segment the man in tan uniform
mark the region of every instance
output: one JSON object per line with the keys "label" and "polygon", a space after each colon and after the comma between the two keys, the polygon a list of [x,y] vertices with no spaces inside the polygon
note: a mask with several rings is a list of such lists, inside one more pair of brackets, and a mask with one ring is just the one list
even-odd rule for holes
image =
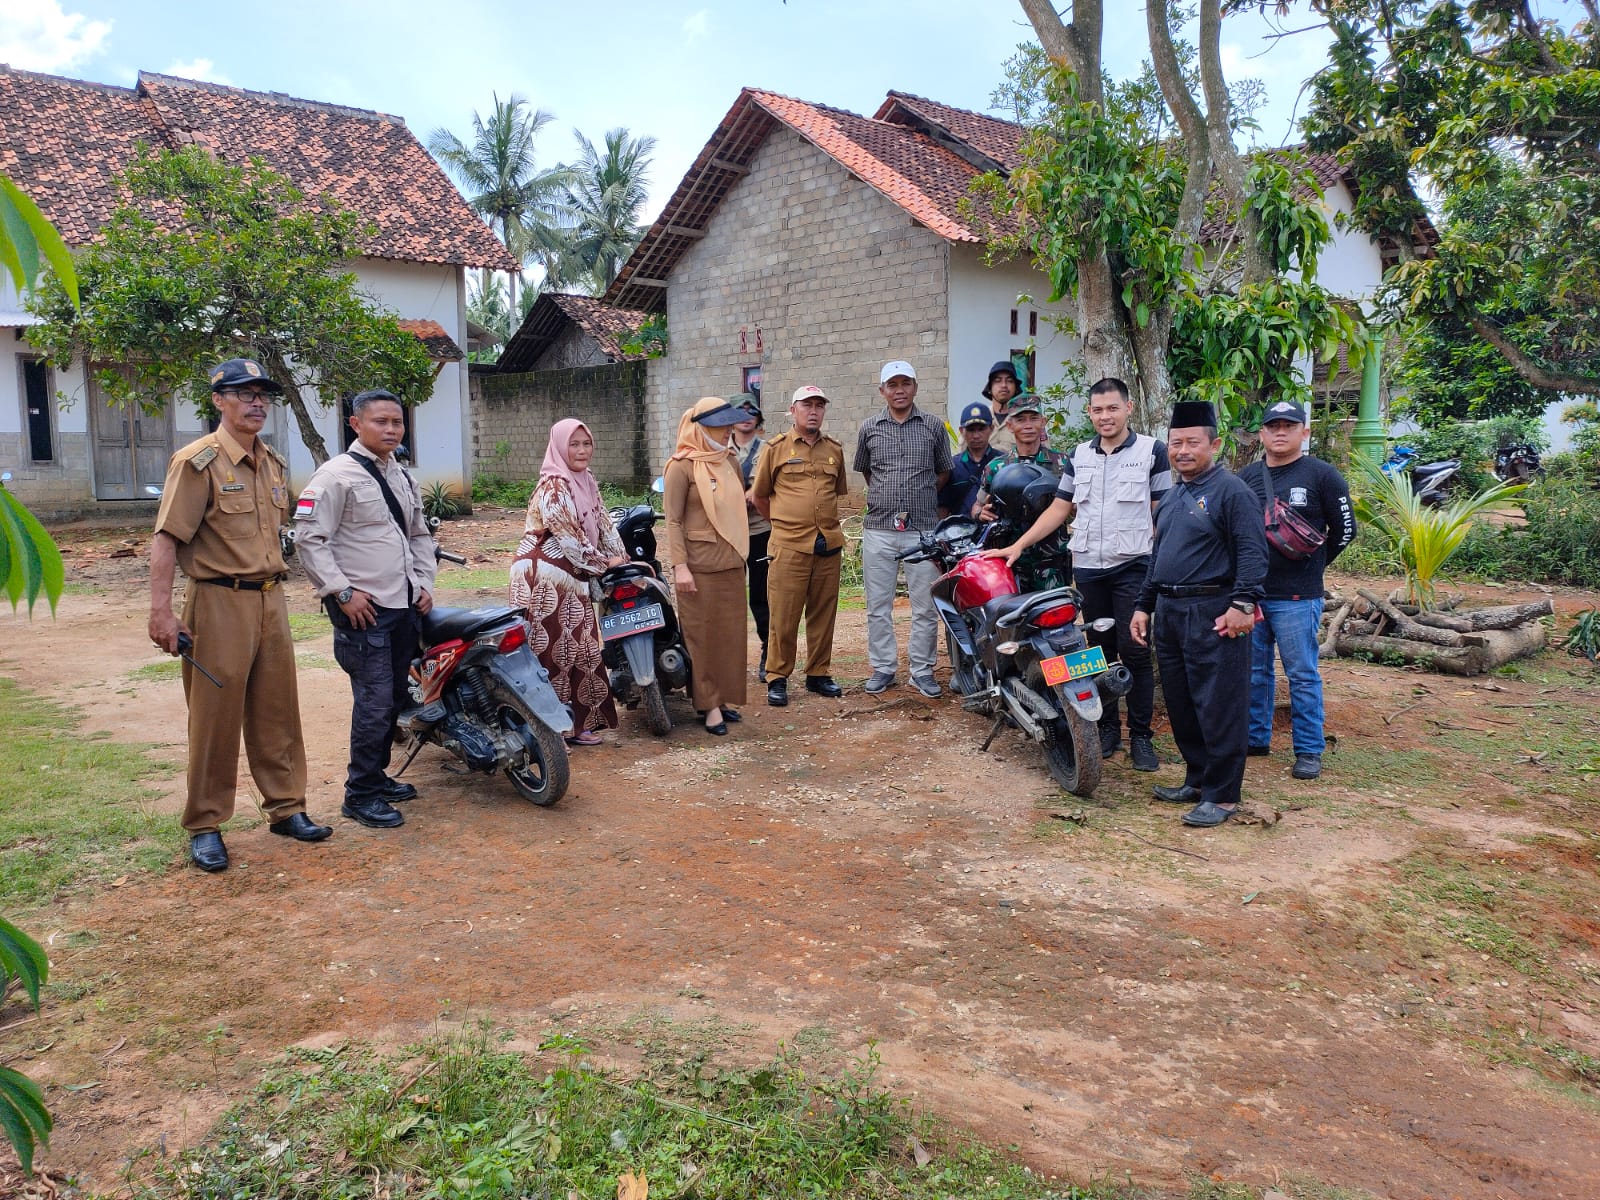
{"label": "man in tan uniform", "polygon": [[[307,767],[299,714],[295,661],[282,582],[287,573],[279,536],[288,508],[286,463],[256,435],[264,425],[271,397],[283,391],[254,360],[232,358],[211,371],[211,386],[221,420],[219,429],[179,450],[170,460],[151,550],[151,611],[147,631],[155,645],[177,655],[181,633],[193,636],[195,658],[223,685],[217,690],[185,661],[182,676],[188,707],[187,801],[181,824],[191,835],[190,857],[203,871],[222,871],[230,864],[219,826],[233,815],[237,787],[239,742],[242,728],[249,767],[274,834],[315,842],[330,836],[332,828],[314,823],[305,813]],[[171,611],[175,564],[189,581],[181,620]]]}
{"label": "man in tan uniform", "polygon": [[416,484],[393,457],[404,435],[404,414],[399,398],[378,388],[353,397],[350,424],[358,439],[347,453],[333,456],[315,472],[296,503],[298,555],[334,626],[334,656],[351,679],[353,698],[350,749],[342,815],[373,828],[392,828],[405,822],[392,803],[416,797],[416,787],[388,776],[395,719],[409,701],[409,671],[417,651],[419,618],[431,611],[436,565],[435,544]]}
{"label": "man in tan uniform", "polygon": [[845,541],[838,516],[838,498],[848,492],[843,446],[821,432],[828,399],[819,387],[805,386],[794,391],[789,411],[794,428],[766,443],[750,488],[754,503],[772,521],[768,591],[769,601],[768,704],[780,708],[788,703],[787,678],[795,666],[798,631],[801,617],[805,617],[807,649],[806,690],[830,698],[843,694],[831,675],[831,654],[840,580],[841,554]]}

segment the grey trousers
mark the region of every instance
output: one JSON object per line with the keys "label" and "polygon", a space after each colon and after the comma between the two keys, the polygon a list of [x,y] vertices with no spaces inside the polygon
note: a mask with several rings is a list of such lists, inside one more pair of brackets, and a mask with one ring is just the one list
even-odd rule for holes
{"label": "grey trousers", "polygon": [[865,529],[862,542],[863,581],[867,618],[869,662],[874,672],[895,673],[898,662],[898,646],[894,627],[893,608],[899,571],[904,570],[912,611],[908,651],[911,675],[931,674],[935,665],[939,621],[929,589],[940,573],[934,562],[913,564],[896,562],[895,554],[918,547],[919,533]]}

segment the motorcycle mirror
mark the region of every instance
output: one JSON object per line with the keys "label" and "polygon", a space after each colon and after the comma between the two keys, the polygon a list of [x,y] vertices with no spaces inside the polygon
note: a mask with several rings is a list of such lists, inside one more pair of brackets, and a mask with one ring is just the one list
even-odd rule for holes
{"label": "motorcycle mirror", "polygon": [[1115,619],[1110,617],[1103,617],[1090,622],[1090,628],[1095,631],[1103,633],[1108,631],[1115,627]]}
{"label": "motorcycle mirror", "polygon": [[664,494],[664,476],[657,476],[652,482],[650,490],[656,494]]}

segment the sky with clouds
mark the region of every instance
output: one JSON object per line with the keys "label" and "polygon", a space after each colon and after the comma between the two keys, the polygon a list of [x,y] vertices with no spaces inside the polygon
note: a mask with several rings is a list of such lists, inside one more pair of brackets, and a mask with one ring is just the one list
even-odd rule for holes
{"label": "sky with clouds", "polygon": [[[473,110],[488,111],[493,94],[519,93],[556,117],[541,138],[541,155],[548,164],[574,157],[573,128],[597,142],[613,126],[657,137],[651,217],[727,111],[741,86],[750,85],[870,115],[891,88],[984,112],[1011,51],[1031,34],[1019,7],[1004,0],[922,0],[914,6],[875,0],[617,0],[596,7],[534,0],[518,5],[461,0],[446,4],[408,0],[276,0],[272,5],[193,3],[182,0],[0,0],[0,63],[128,87],[142,69],[402,115],[421,139],[441,124],[466,135]],[[1300,3],[1287,18],[1231,17],[1224,22],[1225,60],[1233,76],[1255,76],[1267,85],[1270,103],[1262,115],[1262,140],[1276,144],[1292,138],[1291,122],[1301,84],[1323,61],[1326,38],[1318,31],[1270,40],[1272,29],[1303,29],[1317,24]],[[1144,11],[1136,0],[1112,0],[1105,43],[1108,68],[1120,76],[1136,72],[1144,45]]]}

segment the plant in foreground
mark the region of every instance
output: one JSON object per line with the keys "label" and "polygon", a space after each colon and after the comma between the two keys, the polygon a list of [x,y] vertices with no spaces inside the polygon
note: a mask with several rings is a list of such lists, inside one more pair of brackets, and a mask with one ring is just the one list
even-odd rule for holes
{"label": "plant in foreground", "polygon": [[[44,1106],[42,1092],[30,1079],[8,1067],[0,1067],[0,1125],[17,1154],[25,1173],[31,1174],[34,1151],[48,1141],[53,1121]],[[39,990],[48,975],[48,960],[39,944],[0,917],[0,998],[8,992],[13,980],[20,982],[36,1011],[40,1007]]]}

